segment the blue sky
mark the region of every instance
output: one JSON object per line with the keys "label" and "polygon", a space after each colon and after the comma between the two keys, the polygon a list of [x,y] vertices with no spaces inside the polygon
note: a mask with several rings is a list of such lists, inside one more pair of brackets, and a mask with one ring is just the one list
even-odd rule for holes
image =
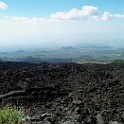
{"label": "blue sky", "polygon": [[85,43],[86,44],[96,44],[107,45],[105,44],[116,46],[124,46],[124,16],[124,0],[2,0],[0,3],[0,45],[27,45],[47,47],[51,46],[55,46],[78,45]]}

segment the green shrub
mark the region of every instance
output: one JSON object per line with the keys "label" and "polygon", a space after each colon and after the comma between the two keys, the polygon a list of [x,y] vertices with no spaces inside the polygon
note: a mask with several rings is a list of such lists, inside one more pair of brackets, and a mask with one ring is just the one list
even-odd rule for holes
{"label": "green shrub", "polygon": [[116,59],[111,62],[116,64],[117,63],[122,64],[120,63],[124,64],[124,60],[122,59]]}
{"label": "green shrub", "polygon": [[20,112],[19,114],[19,111],[15,108],[17,107],[13,107],[9,105],[6,106],[0,109],[0,124],[22,124],[22,117]]}

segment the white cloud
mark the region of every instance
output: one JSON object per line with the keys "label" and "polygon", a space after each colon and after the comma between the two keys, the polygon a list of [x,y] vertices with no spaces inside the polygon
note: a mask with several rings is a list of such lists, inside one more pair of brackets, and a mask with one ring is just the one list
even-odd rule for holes
{"label": "white cloud", "polygon": [[101,20],[106,21],[114,19],[118,19],[116,18],[120,19],[124,19],[124,15],[120,14],[111,14],[108,12],[104,12],[103,17],[102,15]]}
{"label": "white cloud", "polygon": [[0,9],[6,9],[8,7],[5,3],[1,2],[0,3]]}
{"label": "white cloud", "polygon": [[82,10],[83,15],[92,15],[90,16],[94,15],[98,15],[98,8],[93,6],[84,6],[83,5]]}
{"label": "white cloud", "polygon": [[107,21],[118,18],[119,20],[119,18],[122,19],[124,18],[124,15],[120,14],[112,14],[106,11],[102,14],[100,14],[97,7],[91,6],[83,6],[81,10],[76,9],[74,8],[67,12],[58,12],[54,14],[51,15],[50,21],[54,22],[69,21],[85,20],[93,20],[97,21],[101,20],[103,21]]}
{"label": "white cloud", "polygon": [[15,16],[11,17],[5,16],[4,15],[3,20],[0,20],[0,23],[15,23],[19,24],[17,23],[28,24],[34,24],[38,23],[42,24],[46,23],[46,20],[44,18],[40,18],[32,17],[33,18],[25,17],[19,17]]}
{"label": "white cloud", "polygon": [[102,15],[101,20],[105,21],[112,20],[113,19],[113,15],[108,12],[104,12],[103,17]]}
{"label": "white cloud", "polygon": [[91,6],[83,6],[81,10],[76,9],[74,8],[67,12],[58,12],[54,14],[51,15],[51,21],[56,21],[54,22],[59,21],[68,21],[72,20],[70,21],[79,20],[94,19],[95,19],[95,20],[99,18],[99,15],[97,7]]}

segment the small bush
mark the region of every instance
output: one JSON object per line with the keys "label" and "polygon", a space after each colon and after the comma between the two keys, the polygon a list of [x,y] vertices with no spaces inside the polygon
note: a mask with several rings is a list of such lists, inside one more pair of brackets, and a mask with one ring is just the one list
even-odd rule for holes
{"label": "small bush", "polygon": [[116,59],[111,62],[116,64],[117,63],[122,64],[120,63],[124,64],[124,60],[122,59]]}
{"label": "small bush", "polygon": [[9,105],[6,106],[0,109],[0,124],[22,124],[22,117],[20,113],[19,112],[16,107],[13,107]]}

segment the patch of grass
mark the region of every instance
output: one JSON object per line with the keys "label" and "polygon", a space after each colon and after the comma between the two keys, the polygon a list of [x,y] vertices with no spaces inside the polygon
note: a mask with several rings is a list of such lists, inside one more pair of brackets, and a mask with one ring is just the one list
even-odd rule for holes
{"label": "patch of grass", "polygon": [[0,124],[22,124],[22,119],[21,112],[20,114],[16,107],[12,107],[11,105],[8,105],[0,109]]}

